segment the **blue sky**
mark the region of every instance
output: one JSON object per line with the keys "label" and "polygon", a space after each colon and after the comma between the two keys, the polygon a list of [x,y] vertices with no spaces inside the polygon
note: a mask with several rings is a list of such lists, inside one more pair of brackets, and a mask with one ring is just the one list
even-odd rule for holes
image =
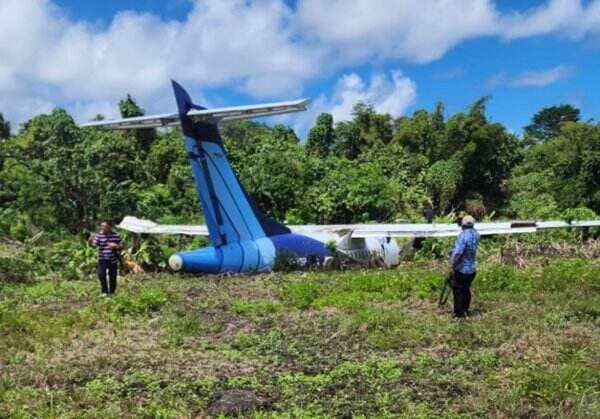
{"label": "blue sky", "polygon": [[463,110],[483,94],[493,96],[488,105],[488,116],[518,133],[536,111],[546,106],[568,102],[580,108],[585,119],[600,117],[600,88],[596,80],[600,63],[600,0],[503,1],[477,0],[436,1],[298,0],[201,0],[106,0],[102,2],[84,2],[73,0],[3,0],[0,4],[0,102],[0,109],[15,126],[32,116],[59,106],[67,108],[77,120],[86,120],[98,113],[116,117],[115,102],[130,91],[149,112],[170,112],[173,107],[168,80],[173,77],[186,85],[199,102],[214,106],[309,97],[315,101],[308,112],[283,119],[304,134],[319,112],[332,112],[336,120],[347,119],[356,100],[368,101],[381,111],[397,116],[432,107],[439,99],[445,103],[448,114]]}

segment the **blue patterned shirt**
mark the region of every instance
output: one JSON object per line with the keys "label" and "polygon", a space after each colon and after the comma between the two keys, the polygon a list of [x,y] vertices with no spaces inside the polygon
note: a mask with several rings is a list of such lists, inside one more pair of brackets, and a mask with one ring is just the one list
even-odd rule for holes
{"label": "blue patterned shirt", "polygon": [[464,229],[457,238],[450,261],[452,265],[458,256],[463,255],[461,260],[457,267],[458,271],[464,274],[473,274],[476,270],[476,257],[477,249],[480,239],[480,234],[474,229]]}

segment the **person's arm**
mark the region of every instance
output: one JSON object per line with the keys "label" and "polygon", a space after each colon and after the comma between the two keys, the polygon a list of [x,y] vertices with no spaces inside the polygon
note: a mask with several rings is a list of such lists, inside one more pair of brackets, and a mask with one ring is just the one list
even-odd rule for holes
{"label": "person's arm", "polygon": [[450,263],[453,271],[457,270],[461,262],[464,253],[465,247],[465,242],[464,235],[460,234],[457,239],[451,256]]}
{"label": "person's arm", "polygon": [[117,232],[116,235],[117,236],[116,240],[110,243],[110,248],[115,251],[122,250],[123,247],[121,238],[119,234]]}
{"label": "person's arm", "polygon": [[452,270],[455,271],[457,270],[461,263],[464,253],[460,253],[462,254],[456,256],[452,264]]}
{"label": "person's arm", "polygon": [[88,238],[88,244],[92,246],[92,247],[96,247],[97,245],[97,235],[94,233],[90,233],[90,235]]}

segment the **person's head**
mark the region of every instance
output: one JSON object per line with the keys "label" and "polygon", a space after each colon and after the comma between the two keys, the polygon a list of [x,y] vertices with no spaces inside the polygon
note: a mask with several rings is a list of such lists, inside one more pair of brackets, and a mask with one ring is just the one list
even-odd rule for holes
{"label": "person's head", "polygon": [[467,215],[463,217],[462,216],[461,223],[462,229],[469,229],[474,227],[475,223],[475,219],[471,215]]}
{"label": "person's head", "polygon": [[112,230],[112,225],[110,221],[105,220],[100,223],[100,231],[105,234],[110,233]]}

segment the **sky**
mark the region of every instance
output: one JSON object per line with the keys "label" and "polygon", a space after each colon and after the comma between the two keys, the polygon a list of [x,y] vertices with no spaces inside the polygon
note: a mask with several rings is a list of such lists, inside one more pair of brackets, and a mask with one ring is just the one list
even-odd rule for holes
{"label": "sky", "polygon": [[447,115],[464,110],[481,96],[492,96],[488,104],[489,119],[505,124],[509,130],[519,134],[535,112],[547,106],[569,103],[581,109],[583,119],[600,118],[600,0],[495,0],[326,0],[117,0],[91,1],[69,0],[0,0],[0,110],[15,128],[33,116],[62,106],[79,122],[87,121],[100,112],[108,117],[118,117],[117,102],[130,92],[147,113],[173,112],[175,106],[168,81],[173,78],[185,86],[198,104],[211,107],[228,106],[307,97],[314,99],[309,111],[270,120],[290,124],[303,137],[320,112],[331,112],[337,122],[350,118],[353,105],[360,100],[394,116],[409,115],[419,109],[433,109],[437,101],[444,102]]}

